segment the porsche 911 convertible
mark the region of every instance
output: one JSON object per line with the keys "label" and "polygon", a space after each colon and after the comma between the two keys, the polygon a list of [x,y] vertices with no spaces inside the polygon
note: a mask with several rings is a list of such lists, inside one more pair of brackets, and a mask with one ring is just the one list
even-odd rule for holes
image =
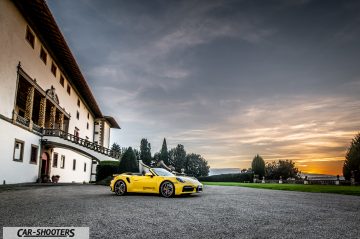
{"label": "porsche 911 convertible", "polygon": [[118,175],[114,177],[110,184],[111,191],[120,196],[129,193],[148,193],[159,194],[164,197],[171,197],[175,195],[182,195],[187,194],[198,193],[203,191],[203,185],[196,179],[191,177],[181,176],[177,176],[166,170],[162,168],[152,168],[144,167],[141,174],[139,173],[125,173]]}

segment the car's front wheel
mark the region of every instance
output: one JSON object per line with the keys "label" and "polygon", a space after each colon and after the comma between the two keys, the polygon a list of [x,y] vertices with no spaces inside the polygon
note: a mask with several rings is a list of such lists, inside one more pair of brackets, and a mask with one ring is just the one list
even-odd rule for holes
{"label": "car's front wheel", "polygon": [[160,192],[161,196],[168,198],[169,197],[173,196],[175,192],[175,188],[173,184],[172,183],[168,181],[164,181],[160,186]]}
{"label": "car's front wheel", "polygon": [[124,181],[120,180],[118,180],[115,184],[114,189],[114,193],[115,191],[116,195],[121,196],[125,194],[126,192],[126,185]]}

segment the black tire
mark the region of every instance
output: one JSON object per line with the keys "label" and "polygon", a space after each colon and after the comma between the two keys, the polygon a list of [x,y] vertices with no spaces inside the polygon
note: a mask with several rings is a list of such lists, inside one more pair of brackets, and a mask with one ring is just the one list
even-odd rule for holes
{"label": "black tire", "polygon": [[122,180],[118,180],[115,184],[114,187],[114,191],[116,195],[121,196],[125,195],[127,191],[126,183]]}
{"label": "black tire", "polygon": [[175,193],[175,188],[174,184],[169,181],[164,181],[160,186],[159,191],[161,196],[167,198],[172,197]]}

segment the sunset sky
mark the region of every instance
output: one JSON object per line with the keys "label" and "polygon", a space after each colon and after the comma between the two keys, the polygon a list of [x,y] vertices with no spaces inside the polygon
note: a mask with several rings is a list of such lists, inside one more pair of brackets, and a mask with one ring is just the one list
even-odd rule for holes
{"label": "sunset sky", "polygon": [[311,173],[342,174],[342,166],[347,147],[360,128],[360,1],[325,1],[297,0],[231,1],[117,1],[65,0],[47,2],[104,114],[116,117],[123,129],[113,132],[113,140],[123,147],[130,146],[138,148],[142,137],[147,138],[152,146],[152,154],[160,150],[162,141],[166,137],[169,149],[179,143],[185,146],[186,151],[201,154],[213,168],[249,168],[254,154],[259,154],[267,161],[282,159],[293,159],[301,171]]}

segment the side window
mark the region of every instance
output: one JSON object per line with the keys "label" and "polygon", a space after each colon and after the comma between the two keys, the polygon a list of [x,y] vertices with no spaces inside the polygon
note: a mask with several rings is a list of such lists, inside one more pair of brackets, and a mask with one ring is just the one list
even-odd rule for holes
{"label": "side window", "polygon": [[31,152],[30,159],[30,163],[36,164],[37,162],[38,148],[39,147],[35,145],[31,145]]}
{"label": "side window", "polygon": [[40,56],[41,60],[45,63],[46,66],[47,60],[47,54],[43,48],[41,46]]}
{"label": "side window", "polygon": [[67,92],[70,96],[71,94],[71,88],[69,84],[67,86]]}
{"label": "side window", "polygon": [[60,168],[62,168],[62,170],[65,166],[65,156],[63,155],[61,155],[61,159]]}
{"label": "side window", "polygon": [[33,48],[34,48],[35,42],[35,36],[33,32],[31,31],[29,27],[27,27],[26,34],[26,39],[31,46]]}
{"label": "side window", "polygon": [[17,139],[15,139],[14,152],[13,156],[13,160],[16,161],[22,162],[23,160],[24,143],[25,142]]}
{"label": "side window", "polygon": [[64,77],[62,74],[60,77],[60,83],[62,86],[63,88],[64,86]]}
{"label": "side window", "polygon": [[55,169],[58,165],[58,153],[54,153],[53,158],[53,166]]}
{"label": "side window", "polygon": [[57,72],[57,68],[55,64],[53,63],[55,62],[52,62],[51,69],[52,74],[56,77]]}

